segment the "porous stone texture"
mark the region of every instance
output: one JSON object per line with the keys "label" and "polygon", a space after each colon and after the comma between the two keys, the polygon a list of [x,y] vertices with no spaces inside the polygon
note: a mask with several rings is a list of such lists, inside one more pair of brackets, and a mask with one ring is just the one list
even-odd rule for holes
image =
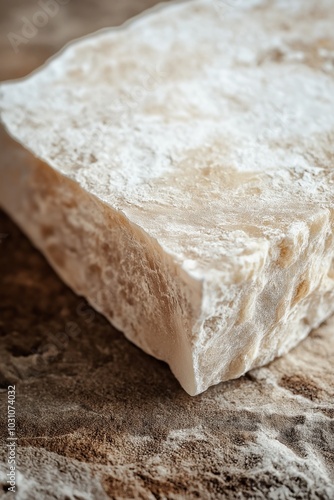
{"label": "porous stone texture", "polygon": [[[166,366],[131,345],[81,298],[73,294],[55,275],[50,267],[10,220],[0,211],[0,388],[1,478],[0,497],[7,498],[5,476],[8,471],[4,444],[7,437],[4,418],[7,412],[7,385],[16,382],[19,447],[18,500],[57,499],[182,499],[332,499],[334,495],[334,375],[334,321],[330,319],[287,355],[264,368],[255,370],[237,380],[221,384],[194,399],[182,391]],[[2,78],[12,78],[32,69],[74,35],[84,34],[103,25],[118,22],[151,3],[144,0],[113,2],[109,0],[70,0],[58,25],[56,17],[14,56],[5,37],[0,38],[1,61],[0,71]],[[1,33],[20,30],[11,24],[36,11],[35,0],[13,0],[0,4]],[[284,24],[293,32],[293,23],[287,15]],[[317,3],[313,12],[314,17],[320,16]],[[318,54],[309,44],[309,55]]]}
{"label": "porous stone texture", "polygon": [[[0,232],[8,235],[0,246],[1,305],[0,346],[1,422],[7,411],[7,384],[16,383],[16,399],[18,448],[17,500],[51,499],[92,500],[114,499],[171,500],[196,499],[331,500],[334,495],[334,325],[333,318],[309,335],[300,345],[285,356],[236,380],[222,383],[193,399],[184,392],[165,364],[147,355],[130,343],[104,319],[62,283],[43,258],[5,215],[0,214]],[[1,485],[5,490],[6,449],[1,445]],[[0,425],[2,444],[7,437],[6,425]]]}
{"label": "porous stone texture", "polygon": [[169,3],[147,14],[119,30],[107,30],[75,43],[33,76],[21,82],[2,85],[0,103],[5,134],[2,143],[7,152],[1,172],[0,203],[39,247],[66,283],[85,297],[133,342],[152,355],[167,362],[185,390],[192,396],[223,380],[232,379],[287,352],[334,311],[334,192],[333,175],[334,85],[331,59],[334,46],[332,1],[274,1],[238,2],[238,8],[226,8],[223,13],[212,0]]}

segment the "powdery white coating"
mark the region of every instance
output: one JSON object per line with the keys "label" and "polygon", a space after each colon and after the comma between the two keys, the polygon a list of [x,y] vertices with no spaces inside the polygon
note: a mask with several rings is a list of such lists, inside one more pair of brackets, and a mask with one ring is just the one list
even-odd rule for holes
{"label": "powdery white coating", "polygon": [[153,10],[121,29],[109,29],[73,43],[36,73],[20,82],[1,85],[2,121],[8,133],[22,148],[6,136],[7,158],[0,190],[0,203],[21,225],[69,285],[84,296],[132,340],[148,352],[168,362],[183,387],[193,395],[220,381],[234,378],[285,353],[334,311],[334,191],[333,156],[334,126],[333,9],[330,1],[315,1],[238,2],[238,9],[217,1],[197,0],[172,4]]}

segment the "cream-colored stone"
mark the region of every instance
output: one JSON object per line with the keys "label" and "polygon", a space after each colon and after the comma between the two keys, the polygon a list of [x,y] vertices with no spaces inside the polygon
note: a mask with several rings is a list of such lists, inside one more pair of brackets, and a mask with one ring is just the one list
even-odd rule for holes
{"label": "cream-colored stone", "polygon": [[[286,352],[334,311],[334,189],[333,166],[334,112],[334,72],[329,67],[334,48],[332,1],[321,1],[322,18],[311,15],[314,2],[238,2],[238,9],[223,5],[218,1],[201,0],[174,4],[152,11],[119,30],[105,30],[72,44],[33,75],[21,81],[0,85],[4,157],[1,167],[0,202],[73,289],[83,295],[133,342],[167,363],[188,393],[196,394],[221,381],[233,378]],[[286,26],[293,23],[293,35]]]}

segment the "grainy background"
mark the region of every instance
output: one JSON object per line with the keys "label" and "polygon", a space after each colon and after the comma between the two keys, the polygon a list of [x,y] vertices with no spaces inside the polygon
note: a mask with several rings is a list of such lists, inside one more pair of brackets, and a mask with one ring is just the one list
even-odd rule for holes
{"label": "grainy background", "polygon": [[[178,499],[189,498],[330,499],[334,497],[334,319],[330,320],[285,357],[240,379],[211,388],[204,394],[192,399],[181,389],[165,364],[148,356],[127,341],[83,300],[72,293],[58,278],[44,259],[6,215],[0,212],[0,352],[1,440],[6,440],[7,385],[15,382],[17,393],[17,433],[19,440],[17,486],[19,499],[102,499],[107,498]],[[70,0],[28,41],[13,49],[8,34],[22,35],[22,26],[40,10],[40,2],[29,0],[0,0],[1,55],[0,80],[22,77],[38,66],[69,40],[106,26],[116,25],[156,3],[152,0]],[[1,449],[0,496],[6,498],[6,449]]]}

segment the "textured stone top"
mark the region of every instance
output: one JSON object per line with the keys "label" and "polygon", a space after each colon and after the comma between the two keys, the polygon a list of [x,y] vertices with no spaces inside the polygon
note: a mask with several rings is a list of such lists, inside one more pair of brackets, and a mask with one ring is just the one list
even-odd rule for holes
{"label": "textured stone top", "polygon": [[[3,119],[12,135],[31,149],[34,154],[137,222],[152,236],[190,273],[200,278],[211,269],[236,276],[241,268],[251,273],[267,254],[269,241],[302,229],[309,210],[314,214],[314,206],[333,206],[333,178],[332,161],[334,122],[333,14],[331,0],[322,1],[318,10],[323,16],[318,22],[309,23],[314,3],[297,0],[291,3],[281,0],[269,3],[263,1],[239,2],[235,8],[213,0],[197,0],[155,9],[149,14],[130,22],[126,29],[108,29],[68,47],[63,54],[27,80],[10,87],[2,86],[1,106]],[[298,32],[291,29],[298,17]],[[253,9],[249,15],[244,15],[244,9]]]}

